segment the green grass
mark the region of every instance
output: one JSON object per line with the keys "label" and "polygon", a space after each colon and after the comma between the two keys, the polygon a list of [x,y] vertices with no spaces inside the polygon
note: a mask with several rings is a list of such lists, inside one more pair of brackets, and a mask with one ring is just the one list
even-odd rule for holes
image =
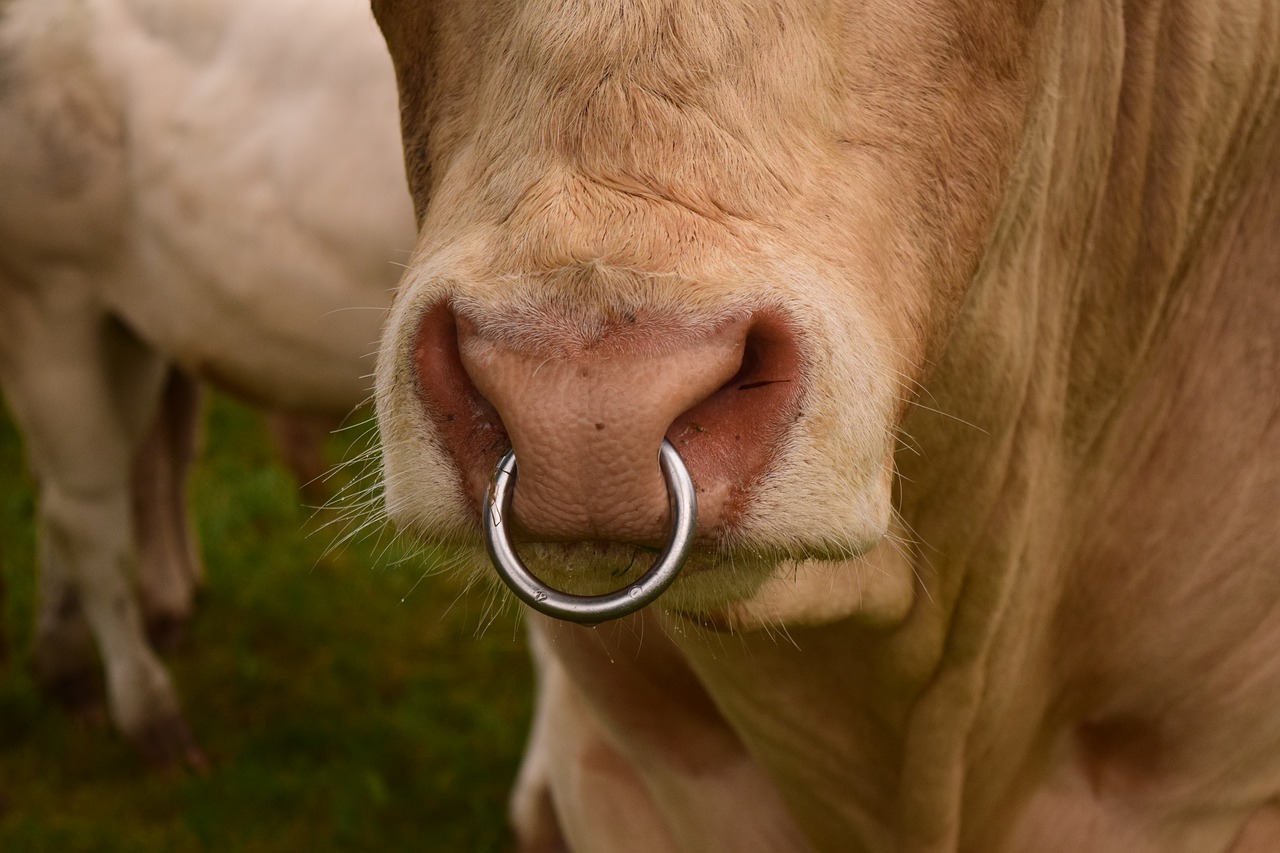
{"label": "green grass", "polygon": [[[0,851],[267,851],[384,850],[477,851],[509,849],[504,807],[527,729],[532,687],[522,633],[508,611],[483,630],[488,593],[467,594],[449,576],[422,576],[431,558],[384,556],[376,535],[325,557],[330,534],[306,534],[316,524],[289,475],[275,459],[257,415],[218,398],[211,407],[207,446],[193,486],[209,580],[181,651],[167,659],[197,737],[214,765],[209,775],[148,773],[124,741],[104,724],[75,719],[41,697],[29,674],[34,582],[33,494],[13,427],[0,411],[0,575],[5,585],[4,632],[10,654],[0,673]],[[356,453],[352,438],[338,437],[331,448],[335,458]]]}

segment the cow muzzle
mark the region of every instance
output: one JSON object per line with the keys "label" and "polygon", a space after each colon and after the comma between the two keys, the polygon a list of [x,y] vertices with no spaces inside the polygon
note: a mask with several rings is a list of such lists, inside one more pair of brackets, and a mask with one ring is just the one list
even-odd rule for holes
{"label": "cow muzzle", "polygon": [[[742,514],[796,416],[801,361],[790,327],[775,315],[749,310],[723,313],[705,322],[687,317],[563,317],[469,317],[440,302],[425,312],[415,352],[419,394],[443,448],[454,460],[465,492],[479,507],[489,553],[503,580],[529,605],[561,619],[593,623],[631,613],[651,602],[676,579],[687,556],[720,544]],[[633,582],[602,596],[572,595],[546,585],[523,565],[511,541],[575,544],[622,544],[660,554],[652,568]],[[599,591],[603,583],[581,576]]]}

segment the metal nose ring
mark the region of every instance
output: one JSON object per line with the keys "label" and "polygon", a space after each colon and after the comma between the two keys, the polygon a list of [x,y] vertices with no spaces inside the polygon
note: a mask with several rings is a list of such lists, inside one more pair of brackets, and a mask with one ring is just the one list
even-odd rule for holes
{"label": "metal nose ring", "polygon": [[660,449],[659,460],[669,496],[673,523],[665,547],[652,567],[639,579],[623,589],[600,595],[573,595],[547,586],[534,576],[516,553],[510,540],[505,521],[510,515],[517,473],[514,448],[498,462],[482,511],[485,542],[488,553],[501,579],[526,604],[544,614],[567,621],[584,624],[595,624],[629,615],[652,603],[677,577],[687,557],[696,532],[697,506],[693,482],[686,467],[674,446],[664,438]]}

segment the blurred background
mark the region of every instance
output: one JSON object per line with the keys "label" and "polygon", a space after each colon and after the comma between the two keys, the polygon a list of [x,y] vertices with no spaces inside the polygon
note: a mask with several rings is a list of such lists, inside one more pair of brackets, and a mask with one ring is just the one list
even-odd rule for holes
{"label": "blurred background", "polygon": [[[490,851],[510,848],[504,808],[528,727],[533,684],[521,627],[511,604],[495,605],[491,589],[467,590],[459,579],[437,570],[451,555],[392,542],[389,530],[378,524],[345,545],[328,551],[343,528],[333,511],[307,507],[255,412],[211,394],[203,453],[192,484],[192,499],[209,578],[179,649],[165,657],[197,739],[212,764],[208,774],[149,770],[99,711],[72,714],[40,695],[29,671],[34,592],[33,489],[13,426],[0,408],[0,580],[3,584],[3,656],[0,666],[0,851],[286,851],[365,850]],[[330,461],[352,460],[369,446],[367,410],[329,440]],[[335,478],[335,490],[354,475],[343,473]]]}

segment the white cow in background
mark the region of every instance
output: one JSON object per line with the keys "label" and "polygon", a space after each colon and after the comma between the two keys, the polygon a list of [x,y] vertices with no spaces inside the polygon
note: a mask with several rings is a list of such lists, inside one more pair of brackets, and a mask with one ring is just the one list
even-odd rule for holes
{"label": "white cow in background", "polygon": [[[252,401],[299,411],[345,411],[367,398],[374,344],[414,231],[397,128],[396,92],[391,66],[366,4],[356,0],[0,0],[0,380],[38,482],[39,592],[35,663],[45,684],[61,683],[93,666],[93,641],[102,652],[111,715],[117,726],[157,761],[203,762],[184,720],[169,676],[146,640],[144,622],[186,615],[198,566],[185,535],[180,489],[194,414],[192,386],[179,372],[215,382]],[[130,488],[136,459],[139,488]]]}

